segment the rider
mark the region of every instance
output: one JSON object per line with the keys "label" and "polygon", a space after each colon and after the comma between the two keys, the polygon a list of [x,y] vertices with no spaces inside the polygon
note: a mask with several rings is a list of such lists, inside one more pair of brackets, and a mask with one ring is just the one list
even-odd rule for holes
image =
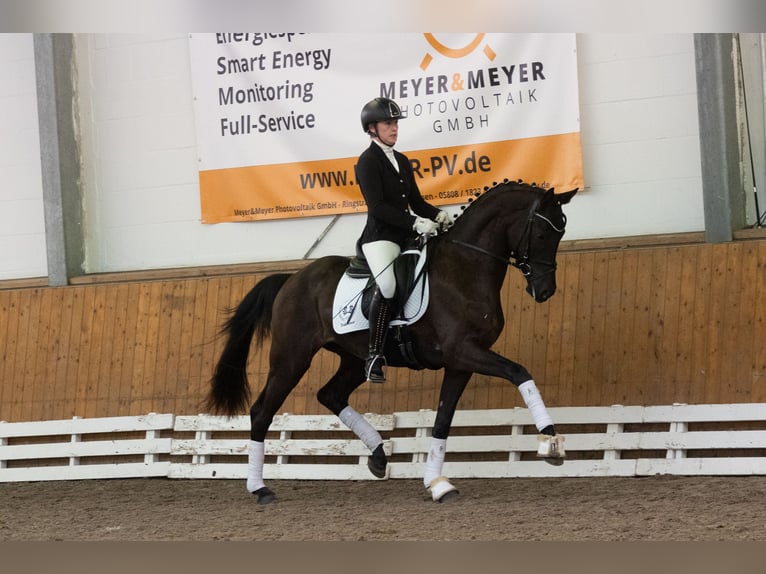
{"label": "rider", "polygon": [[384,343],[390,317],[390,303],[395,294],[396,282],[392,263],[415,233],[428,236],[436,234],[439,228],[446,229],[450,223],[449,214],[426,202],[420,194],[409,159],[403,154],[393,149],[398,137],[398,122],[402,117],[401,109],[392,99],[378,97],[365,104],[361,112],[362,129],[372,140],[370,145],[359,157],[356,167],[356,177],[367,205],[367,222],[358,242],[376,282],[376,288],[369,308],[369,353],[364,371],[369,382],[386,382],[382,368],[385,364]]}

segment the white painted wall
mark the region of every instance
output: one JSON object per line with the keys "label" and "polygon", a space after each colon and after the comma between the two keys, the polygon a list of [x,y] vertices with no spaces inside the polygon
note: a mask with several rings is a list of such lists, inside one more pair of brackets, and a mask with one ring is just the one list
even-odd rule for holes
{"label": "white painted wall", "polygon": [[[330,217],[209,225],[201,225],[196,166],[196,151],[187,35],[147,36],[109,35],[76,35],[76,47],[79,79],[85,213],[87,272],[97,272],[301,259],[334,218]],[[569,222],[566,239],[578,239],[695,231],[704,228],[697,117],[693,36],[689,34],[665,35],[589,35],[578,36],[581,122],[586,189],[568,207]],[[364,223],[364,215],[343,215],[310,255],[350,254]],[[7,146],[6,135],[0,131],[0,146]],[[360,152],[368,143],[360,132]]]}
{"label": "white painted wall", "polygon": [[5,279],[47,276],[47,269],[42,184],[40,163],[33,39],[31,34],[0,34],[0,280]]}

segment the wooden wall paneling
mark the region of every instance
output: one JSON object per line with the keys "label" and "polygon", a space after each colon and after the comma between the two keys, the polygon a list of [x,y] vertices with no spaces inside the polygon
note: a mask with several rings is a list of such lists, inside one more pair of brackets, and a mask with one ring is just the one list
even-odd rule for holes
{"label": "wooden wall paneling", "polygon": [[724,341],[724,317],[727,312],[725,299],[727,278],[726,267],[726,249],[724,245],[719,244],[710,246],[713,264],[711,269],[710,318],[707,328],[708,339],[706,369],[706,377],[704,402],[719,403],[725,395],[721,392],[721,378],[726,375],[722,365],[722,360]]}
{"label": "wooden wall paneling", "polygon": [[133,341],[133,359],[130,374],[130,404],[129,415],[137,415],[143,413],[143,398],[144,380],[146,376],[149,331],[152,299],[152,283],[141,283],[139,290],[136,311],[137,315],[136,326],[136,335]]}
{"label": "wooden wall paneling", "polygon": [[576,322],[574,328],[574,360],[573,365],[574,371],[570,395],[570,405],[585,405],[587,400],[587,390],[591,385],[591,377],[589,369],[589,360],[593,297],[593,282],[595,270],[595,254],[591,252],[579,254],[579,274],[577,291],[577,301]]}
{"label": "wooden wall paneling", "polygon": [[[749,401],[752,394],[752,382],[751,375],[754,369],[754,362],[755,328],[754,323],[757,304],[757,244],[748,242],[741,244],[739,257],[741,269],[739,275],[740,288],[737,298],[739,311],[736,318],[737,326],[734,348],[731,355],[733,364],[732,373],[737,383],[733,394],[735,402],[744,402]],[[766,305],[766,300],[761,304]]]}
{"label": "wooden wall paneling", "polygon": [[10,388],[12,384],[11,377],[13,370],[11,365],[12,355],[16,347],[11,345],[10,325],[12,312],[11,311],[11,301],[14,291],[0,291],[0,421],[9,418],[5,408],[10,397],[11,393]]}
{"label": "wooden wall paneling", "polygon": [[49,413],[46,417],[47,420],[56,420],[70,417],[66,410],[67,397],[70,392],[68,376],[71,362],[71,343],[73,327],[73,316],[76,298],[78,290],[73,288],[62,288],[56,290],[58,297],[61,317],[55,351],[55,359],[56,363],[51,392],[51,403]]}
{"label": "wooden wall paneling", "polygon": [[742,281],[743,267],[742,257],[743,249],[743,243],[725,244],[726,256],[725,310],[722,316],[723,322],[722,359],[723,375],[719,382],[721,396],[732,397],[733,401],[737,395],[737,383],[736,378],[738,360],[741,360],[738,335],[744,327],[740,323],[740,312],[743,289]]}
{"label": "wooden wall paneling", "polygon": [[596,253],[595,255],[592,284],[592,301],[587,320],[590,326],[590,334],[587,352],[587,362],[585,366],[588,377],[588,381],[582,399],[586,405],[603,399],[604,383],[604,356],[607,300],[609,291],[608,276],[608,253]]}
{"label": "wooden wall paneling", "polygon": [[688,288],[694,290],[694,302],[692,328],[692,337],[689,342],[690,352],[690,381],[688,395],[688,402],[692,404],[704,403],[705,397],[705,383],[707,376],[706,368],[708,355],[708,345],[710,322],[712,249],[706,245],[696,247],[696,267],[692,281]]}
{"label": "wooden wall paneling", "polygon": [[685,246],[682,250],[682,256],[680,274],[680,288],[678,310],[678,331],[676,354],[676,363],[675,392],[676,402],[683,402],[687,403],[690,401],[692,373],[693,369],[692,356],[695,322],[695,302],[696,298],[695,279],[697,271],[697,257],[700,250],[696,247],[689,248]]}
{"label": "wooden wall paneling", "polygon": [[601,357],[603,378],[602,383],[601,400],[610,405],[621,402],[618,392],[620,365],[619,361],[621,340],[620,339],[622,315],[621,311],[623,268],[623,251],[617,251],[608,253],[606,265],[607,288],[606,286],[603,326],[603,337]]}
{"label": "wooden wall paneling", "polygon": [[[207,280],[207,295],[205,303],[205,308],[203,338],[205,342],[203,358],[200,368],[201,376],[206,377],[208,382],[214,371],[216,363],[223,349],[223,337],[218,336],[220,330],[225,319],[225,315],[222,315],[218,306],[219,289],[222,278],[211,278]],[[207,393],[207,383],[205,386],[205,393]]]}
{"label": "wooden wall paneling", "polygon": [[134,401],[133,397],[137,391],[136,381],[138,374],[137,363],[138,341],[140,337],[138,329],[142,323],[144,311],[142,304],[145,285],[133,282],[128,285],[127,294],[125,326],[120,343],[115,348],[117,353],[122,348],[121,370],[116,375],[118,381],[115,390],[120,414],[139,414],[133,410]]}
{"label": "wooden wall paneling", "polygon": [[180,305],[176,312],[177,346],[177,359],[172,382],[172,393],[171,398],[176,410],[184,407],[190,394],[190,370],[191,350],[194,343],[192,339],[193,324],[194,294],[195,287],[194,282],[187,280],[179,281],[177,294]]}
{"label": "wooden wall paneling", "polygon": [[560,340],[558,362],[549,361],[550,368],[546,373],[546,382],[553,378],[556,382],[557,389],[555,400],[551,402],[551,406],[558,405],[562,406],[571,404],[575,375],[575,354],[576,342],[575,338],[578,306],[580,274],[580,254],[572,254],[560,258],[564,263],[561,276],[564,289],[556,296],[562,298],[562,306],[561,331],[558,336]]}
{"label": "wooden wall paneling", "polygon": [[140,381],[138,406],[139,404],[139,413],[156,412],[155,390],[157,369],[158,347],[161,307],[160,302],[163,282],[152,282],[149,286],[147,302],[145,329],[143,333],[143,363]]}
{"label": "wooden wall paneling", "polygon": [[36,383],[35,376],[35,366],[37,362],[39,350],[36,343],[41,335],[40,306],[40,289],[27,290],[22,294],[21,305],[25,310],[26,320],[26,327],[18,334],[24,339],[25,351],[22,357],[23,366],[16,375],[20,377],[21,385],[19,396],[21,410],[18,416],[23,420],[30,420],[33,415],[33,405],[34,387]]}
{"label": "wooden wall paneling", "polygon": [[647,334],[646,378],[645,382],[646,390],[645,398],[651,404],[663,404],[663,396],[668,390],[664,388],[666,375],[663,363],[663,346],[665,334],[664,320],[666,296],[665,292],[666,284],[667,248],[653,250],[649,306],[650,314],[649,332]]}
{"label": "wooden wall paneling", "polygon": [[192,389],[191,380],[191,362],[195,344],[193,337],[196,281],[184,280],[179,283],[179,295],[181,303],[177,318],[178,326],[178,353],[173,382],[171,399],[174,404],[174,413],[187,408],[188,398],[196,394]]}
{"label": "wooden wall paneling", "polygon": [[209,382],[213,373],[212,369],[208,372],[203,372],[203,365],[212,343],[205,338],[206,328],[206,313],[209,279],[197,281],[190,280],[186,283],[190,287],[191,329],[191,342],[187,350],[188,356],[188,370],[187,387],[182,393],[181,398],[178,402],[179,414],[203,414],[203,405],[209,386]]}
{"label": "wooden wall paneling", "polygon": [[766,241],[758,243],[755,265],[758,288],[755,299],[754,316],[754,351],[752,376],[752,395],[751,400],[755,402],[766,402]]}
{"label": "wooden wall paneling", "polygon": [[83,359],[82,352],[85,309],[85,300],[88,288],[82,287],[72,288],[72,316],[67,344],[67,360],[66,387],[61,406],[64,414],[62,418],[70,418],[74,416],[82,416],[77,410],[77,393],[79,377],[80,364]]}
{"label": "wooden wall paneling", "polygon": [[124,352],[129,310],[128,304],[130,288],[129,284],[123,283],[114,286],[110,291],[110,295],[107,299],[106,310],[108,318],[107,341],[103,348],[101,363],[102,367],[99,384],[98,403],[104,406],[98,410],[102,416],[119,416],[121,412],[119,409],[123,379]]}
{"label": "wooden wall paneling", "polygon": [[[87,382],[82,405],[79,410],[87,418],[97,417],[97,397],[100,380],[100,374],[102,370],[101,360],[101,354],[105,341],[109,337],[107,333],[105,308],[107,291],[111,291],[113,286],[98,285],[93,288],[94,294],[92,312],[91,335],[91,342],[89,352],[89,359],[86,366],[87,376]],[[111,327],[113,320],[109,321]]]}
{"label": "wooden wall paneling", "polygon": [[651,296],[653,260],[653,251],[648,249],[642,249],[635,252],[637,258],[635,280],[633,285],[634,293],[632,297],[632,321],[633,325],[631,340],[625,342],[626,353],[623,357],[626,363],[623,373],[627,379],[626,383],[627,387],[623,389],[625,395],[621,402],[625,404],[642,404],[648,392],[647,383],[648,378],[647,367],[647,360],[649,356],[649,347],[648,340],[652,322]]}
{"label": "wooden wall paneling", "polygon": [[23,379],[22,373],[24,366],[27,342],[28,340],[25,334],[28,330],[29,315],[25,305],[28,298],[27,292],[19,292],[11,303],[12,307],[12,336],[10,340],[14,350],[11,365],[11,371],[9,379],[11,388],[9,416],[11,420],[22,420]]}
{"label": "wooden wall paneling", "polygon": [[639,281],[639,251],[622,251],[622,266],[620,282],[620,298],[617,318],[618,326],[617,339],[618,343],[610,360],[616,365],[615,373],[614,392],[611,403],[616,404],[624,404],[629,401],[633,393],[635,377],[631,358],[634,354],[636,340],[636,305],[637,285]]}
{"label": "wooden wall paneling", "polygon": [[167,349],[167,358],[165,368],[163,400],[163,407],[162,412],[176,412],[176,400],[179,384],[179,372],[182,355],[184,351],[181,345],[183,334],[182,328],[183,324],[185,303],[183,282],[176,280],[169,287],[164,296],[167,307],[166,316],[168,344]]}
{"label": "wooden wall paneling", "polygon": [[677,378],[678,334],[679,316],[682,254],[679,247],[667,248],[667,255],[664,281],[665,285],[662,312],[659,316],[662,326],[662,340],[660,346],[660,360],[663,381],[658,393],[662,404],[670,404],[683,401],[682,397],[677,396],[677,389],[675,385]]}
{"label": "wooden wall paneling", "polygon": [[[764,386],[766,314],[766,240],[561,253],[558,272],[559,292],[545,304],[536,304],[524,290],[524,279],[511,268],[500,296],[507,322],[493,349],[525,365],[536,378],[548,405],[650,404],[766,401]],[[59,288],[35,286],[0,291],[0,420],[54,419],[75,416],[115,416],[171,409],[179,414],[198,414],[224,341],[216,336],[228,308],[237,304],[260,276],[241,275],[86,284]],[[351,399],[361,413],[436,408],[442,371],[391,370],[389,384],[361,386]],[[474,375],[458,408],[509,408],[523,404],[515,387],[498,379]],[[318,354],[299,389],[290,398],[290,412],[324,413],[314,394],[333,375],[339,360],[330,352]],[[261,353],[251,353],[248,369],[256,396],[268,375],[268,339]]]}
{"label": "wooden wall paneling", "polygon": [[32,357],[32,372],[30,384],[32,389],[30,420],[42,420],[45,415],[46,406],[50,401],[51,382],[48,373],[51,354],[50,347],[54,320],[53,293],[52,289],[38,289],[35,294],[35,306],[39,307],[38,328],[38,334],[34,341],[35,351]]}
{"label": "wooden wall paneling", "polygon": [[566,272],[566,262],[559,258],[559,266],[556,273],[557,285],[557,292],[544,304],[547,318],[546,323],[546,333],[536,341],[536,347],[545,347],[541,357],[542,364],[536,380],[539,387],[545,389],[543,396],[546,405],[551,406],[559,403],[560,388],[558,370],[561,360],[564,305],[566,286],[563,280]]}
{"label": "wooden wall paneling", "polygon": [[152,404],[148,409],[153,412],[169,412],[167,404],[167,378],[172,349],[171,328],[173,314],[172,303],[172,295],[173,283],[168,281],[159,281],[157,285],[157,290],[154,295],[152,303],[157,312],[153,329],[156,333],[148,344],[153,356],[154,366],[151,370],[147,369],[147,373],[152,373],[144,382],[151,384],[153,392],[151,398]]}
{"label": "wooden wall paneling", "polygon": [[[40,402],[38,420],[53,420],[55,392],[58,384],[57,369],[60,362],[60,344],[63,314],[63,295],[68,291],[64,289],[44,289],[49,301],[47,342],[41,345],[41,350],[39,358],[40,366],[40,378],[43,383],[38,386],[36,400]],[[0,405],[3,400],[0,396]]]}
{"label": "wooden wall paneling", "polygon": [[73,386],[74,390],[71,410],[72,416],[84,416],[83,404],[87,391],[87,378],[89,363],[92,333],[93,313],[93,303],[95,296],[95,286],[87,286],[82,288],[80,300],[81,306],[77,324],[73,324],[72,346],[76,348],[77,352],[76,370],[70,376],[69,384]]}

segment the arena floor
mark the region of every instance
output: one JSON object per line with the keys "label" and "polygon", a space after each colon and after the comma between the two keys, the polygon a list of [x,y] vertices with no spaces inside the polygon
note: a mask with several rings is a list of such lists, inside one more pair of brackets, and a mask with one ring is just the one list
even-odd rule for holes
{"label": "arena floor", "polygon": [[442,504],[433,503],[419,480],[362,481],[268,481],[279,501],[263,506],[245,491],[244,481],[142,479],[0,484],[0,541],[460,541],[766,541],[766,477],[690,477],[662,476],[642,478],[455,479],[461,495],[455,500]]}

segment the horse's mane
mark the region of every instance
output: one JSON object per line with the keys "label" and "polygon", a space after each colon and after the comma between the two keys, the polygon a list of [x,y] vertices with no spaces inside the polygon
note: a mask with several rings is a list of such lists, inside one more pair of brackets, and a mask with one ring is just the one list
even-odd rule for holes
{"label": "horse's mane", "polygon": [[480,205],[486,202],[491,198],[495,197],[502,193],[513,192],[529,192],[533,194],[539,195],[543,194],[546,190],[535,183],[531,183],[525,182],[521,179],[513,181],[506,178],[501,183],[493,182],[492,186],[485,186],[482,191],[475,193],[474,197],[469,197],[467,205],[461,206],[461,213],[456,216],[455,223],[461,218],[475,209],[475,205]]}

